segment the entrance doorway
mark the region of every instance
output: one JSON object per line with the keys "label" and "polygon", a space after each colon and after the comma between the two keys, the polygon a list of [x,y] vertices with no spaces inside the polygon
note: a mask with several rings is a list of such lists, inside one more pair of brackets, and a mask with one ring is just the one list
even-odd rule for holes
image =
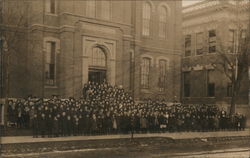
{"label": "entrance doorway", "polygon": [[104,83],[102,82],[106,81],[106,70],[91,69],[89,71],[89,76],[88,74],[89,81],[97,83]]}
{"label": "entrance doorway", "polygon": [[102,82],[106,81],[106,74],[107,66],[106,64],[107,60],[106,55],[104,51],[105,50],[100,47],[94,47],[91,49],[89,65],[88,80],[92,82],[100,83],[104,83]]}

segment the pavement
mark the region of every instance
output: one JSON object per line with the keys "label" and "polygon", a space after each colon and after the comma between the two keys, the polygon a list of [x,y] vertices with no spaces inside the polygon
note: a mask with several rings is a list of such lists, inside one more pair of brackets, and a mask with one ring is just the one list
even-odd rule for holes
{"label": "pavement", "polygon": [[[171,155],[172,158],[199,158],[203,157],[204,158],[246,158],[250,157],[250,152],[249,148],[236,148],[232,149],[225,149],[221,150],[205,151],[200,152],[184,153],[179,153]],[[158,155],[155,157],[161,158],[167,155]]]}
{"label": "pavement", "polygon": [[[34,138],[31,136],[19,136],[1,137],[0,139],[0,143],[3,144],[16,144],[24,143],[45,142],[58,142],[62,141],[63,142],[68,141],[72,141],[93,140],[101,140],[114,139],[118,139],[131,138],[131,134],[118,134],[116,135],[107,135],[87,136],[72,136],[66,137],[46,138]],[[205,138],[210,138],[219,137],[217,138],[224,137],[243,137],[250,136],[250,129],[247,129],[243,131],[226,131],[206,132],[182,132],[168,133],[170,132],[164,133],[154,133],[138,134],[134,134],[134,138],[138,138],[157,137],[177,139],[193,139],[197,138],[206,140]]]}

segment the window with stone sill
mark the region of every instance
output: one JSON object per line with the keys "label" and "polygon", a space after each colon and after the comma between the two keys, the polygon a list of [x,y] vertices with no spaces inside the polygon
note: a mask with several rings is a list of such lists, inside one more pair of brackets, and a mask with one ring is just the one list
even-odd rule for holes
{"label": "window with stone sill", "polygon": [[142,59],[141,68],[141,87],[144,89],[148,89],[149,87],[149,79],[150,71],[151,59],[149,58],[144,58]]}
{"label": "window with stone sill", "polygon": [[45,84],[48,86],[55,86],[56,82],[56,42],[52,41],[48,41],[46,42],[46,46],[45,63],[45,67],[44,71],[45,75]]}
{"label": "window with stone sill", "polygon": [[200,33],[196,33],[196,55],[202,55],[203,53],[203,34],[201,31]]}
{"label": "window with stone sill", "polygon": [[185,57],[191,56],[191,35],[186,35],[185,38]]}
{"label": "window with stone sill", "polygon": [[163,6],[161,6],[159,10],[159,37],[164,38],[166,38],[167,22],[167,9]]}
{"label": "window with stone sill", "polygon": [[151,21],[150,23],[151,19],[151,5],[148,3],[144,3],[143,7],[143,11],[142,15],[143,13],[142,28],[142,35],[147,36],[151,35],[150,34],[150,25]]}
{"label": "window with stone sill", "polygon": [[208,33],[209,51],[208,49],[209,53],[215,53],[216,51],[216,30],[210,30]]}
{"label": "window with stone sill", "polygon": [[97,67],[104,67],[102,68],[106,67],[106,56],[104,52],[101,48],[97,47],[94,47],[91,52],[91,55],[90,66]]}
{"label": "window with stone sill", "polygon": [[159,61],[159,80],[158,85],[159,87],[159,91],[162,92],[166,90],[166,86],[167,70],[167,61],[162,59],[160,60]]}
{"label": "window with stone sill", "polygon": [[46,0],[45,3],[45,9],[46,13],[51,14],[56,14],[56,0]]}

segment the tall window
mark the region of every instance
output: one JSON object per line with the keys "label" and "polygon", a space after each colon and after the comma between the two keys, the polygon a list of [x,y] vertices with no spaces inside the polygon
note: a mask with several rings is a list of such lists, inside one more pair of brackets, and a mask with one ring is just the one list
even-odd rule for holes
{"label": "tall window", "polygon": [[202,55],[203,53],[203,34],[201,31],[200,33],[196,33],[196,55]]}
{"label": "tall window", "polygon": [[184,97],[190,97],[191,87],[190,80],[191,82],[190,77],[190,72],[184,72],[183,74],[183,78],[184,84],[183,82],[184,86]]}
{"label": "tall window", "polygon": [[185,57],[191,56],[191,35],[186,35],[185,38]]}
{"label": "tall window", "polygon": [[149,36],[150,32],[150,27],[151,11],[151,7],[149,3],[144,3],[143,8],[143,19],[142,34],[145,36]]}
{"label": "tall window", "polygon": [[46,0],[45,3],[45,8],[46,12],[52,14],[56,14],[56,0]]}
{"label": "tall window", "polygon": [[96,15],[96,1],[94,0],[87,0],[86,3],[86,16],[91,17],[95,17]]}
{"label": "tall window", "polygon": [[229,53],[235,53],[235,30],[229,30],[229,48],[228,49]]}
{"label": "tall window", "polygon": [[227,96],[230,97],[232,96],[232,83],[228,83],[227,86]]}
{"label": "tall window", "polygon": [[107,0],[101,1],[102,3],[102,15],[101,13],[102,18],[106,20],[110,20],[111,18],[111,2]]}
{"label": "tall window", "polygon": [[164,38],[166,38],[166,34],[167,22],[167,12],[166,8],[162,6],[161,8],[160,6],[159,13],[159,37]]}
{"label": "tall window", "polygon": [[148,58],[144,58],[142,59],[141,70],[141,84],[142,88],[149,88],[149,82],[150,66],[150,61],[152,61]]}
{"label": "tall window", "polygon": [[160,91],[164,91],[166,87],[166,80],[167,66],[167,61],[165,60],[160,60],[159,63],[159,72],[160,70],[159,78],[159,82],[158,86],[159,84],[159,89]]}
{"label": "tall window", "polygon": [[207,96],[210,97],[214,97],[215,95],[215,89],[214,76],[215,78],[214,70],[208,70],[207,73]]}
{"label": "tall window", "polygon": [[243,29],[242,31],[241,29],[241,38],[243,41],[247,38],[246,37],[247,30]]}
{"label": "tall window", "polygon": [[45,64],[45,77],[46,85],[51,85],[51,86],[55,85],[55,81],[56,77],[55,79],[56,69],[56,42],[55,42],[50,41],[46,42],[46,47]]}
{"label": "tall window", "polygon": [[208,34],[209,34],[208,37],[209,35],[208,39],[209,45],[209,53],[215,53],[216,51],[216,30],[210,30]]}
{"label": "tall window", "polygon": [[3,51],[4,53],[3,48],[4,50],[3,46],[4,48],[4,40],[0,38],[0,97],[3,97],[4,89],[4,71],[3,73],[4,67],[4,61],[3,59],[4,55]]}
{"label": "tall window", "polygon": [[106,67],[106,57],[104,52],[101,48],[97,47],[94,47],[92,50],[91,55],[90,66],[105,67]]}

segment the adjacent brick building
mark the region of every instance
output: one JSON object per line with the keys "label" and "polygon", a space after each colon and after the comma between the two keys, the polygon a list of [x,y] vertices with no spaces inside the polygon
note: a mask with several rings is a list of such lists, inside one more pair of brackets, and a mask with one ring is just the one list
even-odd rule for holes
{"label": "adjacent brick building", "polygon": [[[4,15],[10,14],[15,9],[15,14],[22,15],[17,17],[15,21],[5,22],[6,28],[5,32],[9,32],[11,28],[19,33],[15,34],[16,44],[8,43],[8,47],[14,47],[14,50],[9,49],[5,52],[13,52],[10,58],[10,62],[8,67],[9,77],[8,81],[9,85],[2,88],[9,89],[8,94],[9,97],[24,97],[30,94],[39,97],[48,97],[54,94],[64,97],[80,97],[82,92],[83,85],[89,81],[94,81],[101,82],[105,80],[114,85],[121,86],[131,93],[137,99],[150,98],[164,98],[169,101],[179,100],[180,96],[181,42],[181,1],[123,1],[107,0],[103,1],[95,0],[88,1],[60,0],[39,0],[31,1],[27,0],[15,1],[0,0],[4,5]],[[25,23],[21,26],[17,24],[20,19]],[[6,68],[2,71],[6,74]],[[7,78],[3,78],[5,84]]]}
{"label": "adjacent brick building", "polygon": [[[230,104],[231,96],[231,85],[230,81],[223,72],[219,71],[212,64],[220,57],[218,50],[223,47],[223,53],[226,53],[229,59],[235,60],[236,50],[237,46],[241,40],[245,38],[248,25],[249,25],[249,5],[248,1],[212,1],[206,0],[183,8],[183,34],[184,48],[182,62],[182,101],[185,103],[206,103],[222,105],[226,105]],[[241,88],[237,102],[238,105],[248,105],[248,94],[249,82],[247,72],[241,84]]]}

